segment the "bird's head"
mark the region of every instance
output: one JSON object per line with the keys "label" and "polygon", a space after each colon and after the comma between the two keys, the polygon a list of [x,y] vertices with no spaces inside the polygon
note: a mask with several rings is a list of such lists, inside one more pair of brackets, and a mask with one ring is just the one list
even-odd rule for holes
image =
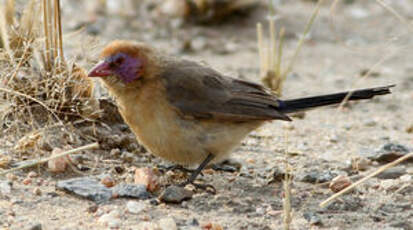
{"label": "bird's head", "polygon": [[149,69],[153,68],[152,62],[153,50],[143,44],[126,41],[113,41],[104,48],[100,56],[101,60],[88,74],[89,77],[99,77],[107,83],[114,85],[119,85],[126,86],[136,82],[141,79],[149,77],[151,76],[145,73],[151,72]]}

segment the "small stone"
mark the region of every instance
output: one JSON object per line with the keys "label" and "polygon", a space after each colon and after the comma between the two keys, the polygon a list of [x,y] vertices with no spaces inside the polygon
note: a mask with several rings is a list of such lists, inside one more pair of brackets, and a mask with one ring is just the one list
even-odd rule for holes
{"label": "small stone", "polygon": [[306,173],[305,173],[299,177],[299,181],[310,183],[322,183],[330,181],[335,177],[337,176],[337,174],[330,171],[321,172],[315,171],[311,171]]}
{"label": "small stone", "polygon": [[377,125],[377,122],[374,120],[368,120],[364,122],[364,125],[368,127],[373,127]]}
{"label": "small stone", "polygon": [[151,192],[153,192],[157,190],[159,186],[159,178],[156,174],[154,170],[149,168],[139,168],[135,170],[134,180],[135,184],[141,184],[145,186],[146,186],[147,190]]}
{"label": "small stone", "polygon": [[28,178],[26,178],[21,182],[25,185],[28,185],[32,183],[32,179]]}
{"label": "small stone", "polygon": [[12,187],[12,182],[8,181],[0,181],[0,194],[7,194],[11,193]]}
{"label": "small stone", "polygon": [[143,211],[146,207],[145,203],[143,202],[133,201],[129,201],[126,205],[126,207],[129,213],[136,214],[137,214]]}
{"label": "small stone", "polygon": [[400,166],[398,167],[396,167],[390,168],[384,171],[377,175],[376,176],[377,178],[384,179],[396,179],[406,174],[407,173],[405,168]]}
{"label": "small stone", "polygon": [[17,180],[17,176],[15,174],[9,173],[6,175],[7,179],[7,180],[12,181],[16,181]]}
{"label": "small stone", "polygon": [[204,224],[202,225],[202,229],[209,230],[223,230],[223,228],[220,224],[216,223],[209,222],[209,223]]}
{"label": "small stone", "polygon": [[193,51],[200,51],[204,50],[207,46],[207,41],[205,37],[199,36],[201,37],[197,37],[192,40],[191,41],[190,46]]}
{"label": "small stone", "polygon": [[179,203],[185,200],[191,199],[193,194],[193,192],[181,187],[173,185],[172,185],[168,187],[162,192],[162,193],[159,198],[162,201],[168,203]]}
{"label": "small stone", "polygon": [[114,180],[111,176],[107,175],[106,175],[101,179],[101,183],[106,187],[109,188],[114,186],[115,185],[115,181]]}
{"label": "small stone", "polygon": [[35,189],[34,187],[33,194],[34,194],[38,196],[40,196],[42,193],[41,189],[37,187]]}
{"label": "small stone", "polygon": [[412,180],[412,176],[407,174],[402,176],[401,175],[400,180],[403,182],[408,182]]}
{"label": "small stone", "polygon": [[128,163],[132,163],[135,158],[135,155],[133,153],[126,151],[124,151],[121,155],[121,157],[120,157],[123,161]]}
{"label": "small stone", "polygon": [[391,179],[385,179],[380,182],[380,187],[384,189],[384,190],[388,190],[392,189],[397,188],[399,183],[395,180]]}
{"label": "small stone", "polygon": [[36,172],[32,171],[30,171],[27,175],[28,178],[33,178],[38,177],[38,174]]}
{"label": "small stone", "polygon": [[[268,182],[268,184],[271,183],[275,182],[277,183],[282,181],[285,180],[286,176],[286,175],[285,169],[275,168],[272,174],[272,176]],[[287,175],[290,179],[291,178],[294,176],[290,174]]]}
{"label": "small stone", "polygon": [[[399,144],[392,143],[388,143],[383,146],[378,150],[377,151],[365,154],[369,159],[382,163],[386,163],[391,162],[409,153],[410,151],[411,150],[407,147]],[[413,159],[409,159],[404,162],[412,162],[413,160]]]}
{"label": "small stone", "polygon": [[98,220],[98,222],[104,224],[109,227],[112,228],[116,228],[120,227],[121,223],[120,217],[120,213],[119,210],[114,210],[110,212],[101,216]]}
{"label": "small stone", "polygon": [[42,230],[42,224],[38,223],[29,228],[29,230]]}
{"label": "small stone", "polygon": [[159,230],[159,228],[158,224],[151,222],[142,222],[138,224],[134,229],[141,230]]}
{"label": "small stone", "polygon": [[94,213],[98,210],[99,206],[95,204],[93,204],[89,206],[86,211],[89,213]]}
{"label": "small stone", "polygon": [[340,175],[336,177],[331,181],[329,187],[334,193],[336,193],[351,185],[352,183],[349,177],[348,176]]}
{"label": "small stone", "polygon": [[[62,157],[56,158],[48,161],[48,168],[50,172],[57,173],[61,173],[65,171],[68,165],[68,162],[70,162],[70,158],[68,156],[64,156]],[[63,150],[59,148],[55,148],[52,152],[52,156],[55,155],[59,154],[63,152]]]}
{"label": "small stone", "polygon": [[351,160],[351,166],[352,170],[357,171],[364,171],[368,169],[371,164],[371,161],[369,159],[359,156],[361,157],[352,157]]}
{"label": "small stone", "polygon": [[303,215],[303,216],[310,224],[315,225],[321,225],[322,223],[321,218],[314,212],[305,212]]}
{"label": "small stone", "polygon": [[406,128],[406,132],[410,134],[411,133],[413,133],[413,124],[412,124]]}
{"label": "small stone", "polygon": [[176,223],[173,218],[169,217],[165,217],[167,218],[160,219],[158,223],[159,226],[161,230],[177,230],[177,226]]}
{"label": "small stone", "polygon": [[115,148],[110,151],[110,156],[115,157],[119,157],[121,154],[121,152],[119,148]]}

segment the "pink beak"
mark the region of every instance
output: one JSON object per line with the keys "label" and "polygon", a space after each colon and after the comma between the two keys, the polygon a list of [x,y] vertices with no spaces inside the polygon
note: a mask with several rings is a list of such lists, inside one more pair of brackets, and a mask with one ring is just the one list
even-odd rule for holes
{"label": "pink beak", "polygon": [[92,70],[88,73],[88,77],[104,77],[112,75],[113,73],[108,63],[104,61],[102,61],[100,62],[94,66]]}

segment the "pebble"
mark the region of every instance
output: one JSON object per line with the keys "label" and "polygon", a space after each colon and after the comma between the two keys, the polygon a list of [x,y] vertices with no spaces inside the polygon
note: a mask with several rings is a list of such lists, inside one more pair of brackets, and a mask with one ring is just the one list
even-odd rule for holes
{"label": "pebble", "polygon": [[369,159],[359,156],[361,157],[352,157],[351,160],[351,169],[357,171],[363,171],[367,170],[370,166],[371,165],[371,161]]}
{"label": "pebble", "polygon": [[412,180],[412,176],[407,174],[402,176],[401,175],[400,180],[403,182],[408,182]]}
{"label": "pebble", "polygon": [[223,228],[220,224],[216,223],[209,222],[209,223],[204,224],[202,225],[202,229],[209,230],[223,230]]}
{"label": "pebble", "polygon": [[30,171],[27,175],[28,178],[33,178],[38,177],[38,174],[36,172],[32,171]]}
{"label": "pebble", "polygon": [[42,224],[38,223],[35,224],[29,228],[27,229],[32,230],[42,230],[43,228],[42,229]]}
{"label": "pebble", "polygon": [[179,203],[185,200],[191,199],[193,194],[193,192],[181,187],[173,185],[171,185],[165,189],[159,197],[160,200],[167,203]]}
{"label": "pebble", "polygon": [[6,175],[7,179],[7,180],[12,181],[16,181],[17,180],[17,176],[15,174],[9,173]]}
{"label": "pebble", "polygon": [[119,157],[121,154],[121,150],[118,148],[113,148],[115,149],[111,149],[110,154],[110,156],[115,157]]}
{"label": "pebble", "polygon": [[41,189],[37,187],[35,189],[34,187],[33,194],[34,194],[38,196],[40,196],[42,193]]}
{"label": "pebble", "polygon": [[340,175],[336,177],[331,181],[331,182],[329,186],[330,190],[331,190],[335,193],[336,193],[344,189],[352,184],[352,183],[349,177],[348,176]]}
{"label": "pebble", "polygon": [[191,41],[190,46],[193,51],[200,51],[204,50],[207,46],[207,39],[204,37],[200,36],[198,37],[197,37],[192,40]]}
{"label": "pebble", "polygon": [[109,188],[114,186],[115,184],[115,182],[113,178],[109,175],[106,175],[102,177],[101,182],[105,187]]}
{"label": "pebble", "polygon": [[398,167],[396,167],[390,168],[384,171],[377,175],[376,176],[377,178],[384,179],[396,179],[406,174],[407,173],[405,168],[400,166]]}
{"label": "pebble", "polygon": [[112,211],[108,213],[101,216],[98,220],[98,222],[103,224],[111,228],[116,228],[120,227],[121,223],[120,215],[120,211],[118,210],[112,210]]}
{"label": "pebble", "polygon": [[177,230],[177,226],[176,223],[173,218],[169,217],[165,217],[167,218],[163,218],[159,220],[158,224],[161,230]]}
{"label": "pebble", "polygon": [[[395,160],[400,157],[404,156],[410,152],[410,149],[406,146],[394,143],[390,143],[383,145],[380,149],[374,152],[366,153],[362,154],[367,156],[366,157],[372,160],[382,163],[387,163]],[[406,162],[410,161],[412,163],[413,159],[409,159],[404,162]]]}
{"label": "pebble", "polygon": [[317,214],[314,212],[305,212],[303,215],[303,216],[310,224],[315,225],[321,225],[322,223],[321,219],[318,214]]}
{"label": "pebble", "polygon": [[135,170],[134,180],[135,184],[141,184],[145,186],[148,191],[152,192],[156,191],[159,187],[160,181],[159,183],[159,178],[156,174],[154,170],[149,168],[139,168]]}
{"label": "pebble", "polygon": [[0,193],[4,195],[4,194],[8,194],[11,193],[12,187],[12,182],[8,181],[0,181]]}
{"label": "pebble", "polygon": [[32,179],[28,178],[26,178],[21,182],[25,185],[28,185],[32,183]]}
{"label": "pebble", "polygon": [[397,180],[389,179],[385,179],[380,182],[380,187],[384,189],[385,190],[393,189],[394,188],[398,187],[399,182],[395,181]]}
{"label": "pebble", "polygon": [[133,214],[137,214],[143,211],[146,207],[145,203],[143,202],[133,201],[129,201],[126,205],[127,210],[128,212]]}
{"label": "pebble", "polygon": [[[49,160],[48,163],[48,168],[50,172],[57,173],[61,173],[65,171],[68,165],[68,162],[70,162],[69,156],[65,156]],[[54,148],[52,152],[52,156],[55,155],[59,154],[63,152],[63,150],[59,148]]]}
{"label": "pebble", "polygon": [[317,171],[311,171],[306,173],[305,173],[300,176],[299,177],[299,181],[303,182],[312,183],[322,183],[330,181],[335,177],[337,176],[337,174],[330,171],[319,172]]}

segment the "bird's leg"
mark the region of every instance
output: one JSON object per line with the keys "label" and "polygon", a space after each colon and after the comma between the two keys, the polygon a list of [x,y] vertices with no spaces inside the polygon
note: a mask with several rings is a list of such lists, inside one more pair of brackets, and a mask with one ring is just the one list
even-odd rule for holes
{"label": "bird's leg", "polygon": [[214,193],[216,192],[215,188],[211,185],[205,184],[206,185],[195,183],[195,181],[198,175],[202,173],[201,172],[210,162],[215,156],[213,154],[209,153],[205,160],[199,165],[197,169],[196,168],[186,182],[182,183],[181,186],[185,186],[186,185],[191,184],[197,188],[207,190],[208,188]]}

